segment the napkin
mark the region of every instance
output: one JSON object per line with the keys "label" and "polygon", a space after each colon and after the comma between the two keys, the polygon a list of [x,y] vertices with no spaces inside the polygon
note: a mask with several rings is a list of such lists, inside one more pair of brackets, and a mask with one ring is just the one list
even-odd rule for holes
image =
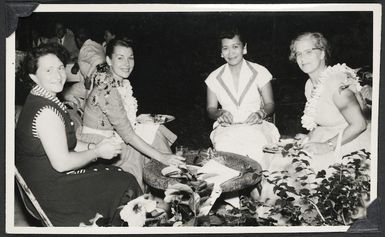
{"label": "napkin", "polygon": [[209,183],[213,183],[219,185],[231,179],[240,175],[240,172],[224,165],[213,159],[210,159],[204,166],[199,169],[198,168],[197,174],[203,174],[199,177]]}
{"label": "napkin", "polygon": [[154,140],[156,133],[159,127],[159,124],[156,124],[153,123],[149,124],[137,124],[135,128],[135,131],[137,135],[138,135],[145,141],[149,144],[152,144]]}

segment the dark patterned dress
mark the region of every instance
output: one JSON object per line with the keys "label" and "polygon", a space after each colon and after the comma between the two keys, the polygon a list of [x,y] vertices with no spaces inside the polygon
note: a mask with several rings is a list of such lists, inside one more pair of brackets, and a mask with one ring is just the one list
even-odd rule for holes
{"label": "dark patterned dress", "polygon": [[47,109],[54,111],[62,120],[65,125],[68,146],[69,150],[73,150],[76,145],[76,138],[73,124],[65,107],[58,99],[39,86],[35,86],[28,96],[18,121],[15,140],[16,166],[43,209],[54,226],[78,226],[82,222],[88,225],[90,224],[89,220],[95,217],[97,213],[101,214],[104,218],[110,218],[110,225],[120,225],[119,211],[118,207],[124,204],[142,194],[139,186],[135,178],[130,174],[125,172],[120,168],[112,166],[100,165],[95,165],[91,164],[84,168],[62,173],[57,171],[53,168],[36,131],[36,121],[38,116]]}

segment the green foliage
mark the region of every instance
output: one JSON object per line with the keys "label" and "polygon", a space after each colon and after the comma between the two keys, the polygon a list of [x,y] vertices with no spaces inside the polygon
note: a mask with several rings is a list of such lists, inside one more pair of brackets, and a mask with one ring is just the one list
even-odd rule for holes
{"label": "green foliage", "polygon": [[365,210],[365,202],[369,201],[370,197],[370,181],[368,160],[370,159],[370,153],[361,150],[342,157],[342,162],[330,166],[331,173],[327,175],[326,171],[322,170],[316,173],[312,169],[308,160],[311,158],[304,153],[298,154],[291,154],[292,160],[292,164],[295,168],[290,176],[288,171],[265,173],[264,175],[269,183],[274,185],[273,191],[279,197],[270,211],[271,216],[279,214],[285,220],[287,225],[350,225],[357,219],[361,217]]}
{"label": "green foliage", "polygon": [[[197,180],[195,175],[190,173],[184,176],[180,184],[170,188],[172,192],[166,191],[166,198],[172,199],[170,203],[171,214],[169,220],[156,223],[157,226],[265,226],[288,225],[293,226],[350,225],[365,214],[365,204],[370,200],[370,186],[369,165],[370,153],[363,150],[357,151],[343,157],[341,162],[330,166],[328,170],[322,170],[316,173],[311,166],[311,158],[305,153],[290,146],[285,147],[286,159],[291,159],[292,169],[272,172],[266,171],[262,172],[264,179],[273,186],[273,191],[276,196],[265,202],[254,201],[248,196],[240,196],[240,208],[230,208],[219,198],[208,215],[199,215],[199,208],[205,205],[213,189],[213,184],[208,184],[204,181]],[[242,172],[253,172],[253,170],[246,169]]]}

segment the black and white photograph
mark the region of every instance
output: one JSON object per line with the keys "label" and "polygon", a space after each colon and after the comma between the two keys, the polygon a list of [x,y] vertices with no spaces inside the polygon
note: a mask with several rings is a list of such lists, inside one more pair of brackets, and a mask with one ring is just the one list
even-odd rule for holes
{"label": "black and white photograph", "polygon": [[5,165],[6,191],[5,229],[8,234],[67,234],[264,233],[353,232],[378,231],[381,224],[373,220],[373,210],[378,210],[378,149],[382,4],[335,4],[36,4],[30,8],[30,13],[18,18],[13,32],[9,32],[6,39],[6,153]]}

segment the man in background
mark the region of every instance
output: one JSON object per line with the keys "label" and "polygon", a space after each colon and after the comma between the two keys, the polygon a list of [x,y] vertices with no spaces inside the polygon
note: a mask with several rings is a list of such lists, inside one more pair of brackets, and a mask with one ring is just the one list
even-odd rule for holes
{"label": "man in background", "polygon": [[70,58],[72,62],[76,62],[79,52],[79,50],[76,44],[74,33],[69,29],[64,26],[61,22],[57,22],[55,25],[55,36],[51,38],[50,42],[55,42],[60,44],[64,46],[69,52],[70,54]]}

